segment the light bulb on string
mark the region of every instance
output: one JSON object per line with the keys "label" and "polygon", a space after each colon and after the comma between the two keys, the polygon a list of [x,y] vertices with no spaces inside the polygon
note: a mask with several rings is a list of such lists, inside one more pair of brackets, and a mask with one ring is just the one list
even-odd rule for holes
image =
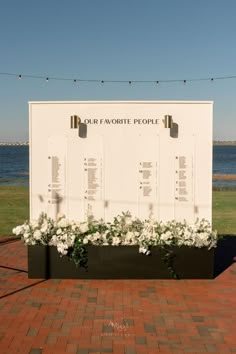
{"label": "light bulb on string", "polygon": [[22,76],[23,75],[18,75],[18,79],[21,80]]}

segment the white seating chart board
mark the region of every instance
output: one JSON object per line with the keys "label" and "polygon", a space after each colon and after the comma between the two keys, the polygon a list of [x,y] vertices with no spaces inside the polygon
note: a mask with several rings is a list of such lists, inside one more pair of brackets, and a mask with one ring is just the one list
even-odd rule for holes
{"label": "white seating chart board", "polygon": [[[213,102],[171,101],[117,101],[107,102],[80,101],[76,102],[29,102],[30,130],[30,218],[37,218],[42,211],[55,219],[59,213],[65,214],[68,219],[85,220],[90,215],[97,219],[109,221],[122,212],[130,211],[133,216],[145,219],[151,216],[160,221],[172,220],[193,222],[198,218],[205,218],[211,222],[212,198],[212,118]],[[172,116],[173,127],[169,128],[165,127],[164,120],[165,115]],[[78,127],[71,127],[71,116],[78,117]],[[81,133],[81,128],[86,129]]]}

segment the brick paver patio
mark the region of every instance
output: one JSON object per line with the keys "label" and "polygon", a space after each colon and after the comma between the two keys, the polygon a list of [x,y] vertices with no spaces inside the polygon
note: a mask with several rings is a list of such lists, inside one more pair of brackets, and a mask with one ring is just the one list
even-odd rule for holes
{"label": "brick paver patio", "polygon": [[0,247],[1,262],[0,343],[0,354],[18,353],[25,354],[46,354],[75,353],[79,354],[98,353],[134,354],[143,353],[218,353],[222,354],[236,352],[236,262],[215,279],[211,280],[69,280],[52,280],[28,279],[27,270],[27,248],[19,241],[2,243]]}

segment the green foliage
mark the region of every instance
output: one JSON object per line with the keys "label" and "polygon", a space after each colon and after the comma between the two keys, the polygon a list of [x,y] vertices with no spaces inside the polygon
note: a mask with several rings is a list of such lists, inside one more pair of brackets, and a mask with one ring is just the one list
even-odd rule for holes
{"label": "green foliage", "polygon": [[78,267],[82,267],[86,269],[88,268],[88,252],[87,247],[85,247],[81,238],[76,238],[74,244],[73,243],[73,248],[69,248],[68,251],[68,256],[72,262],[73,261],[76,265]]}
{"label": "green foliage", "polygon": [[174,267],[174,260],[176,256],[174,249],[167,245],[162,245],[164,246],[160,247],[160,252],[162,259],[166,266],[172,278],[178,280],[176,279],[180,279]]}

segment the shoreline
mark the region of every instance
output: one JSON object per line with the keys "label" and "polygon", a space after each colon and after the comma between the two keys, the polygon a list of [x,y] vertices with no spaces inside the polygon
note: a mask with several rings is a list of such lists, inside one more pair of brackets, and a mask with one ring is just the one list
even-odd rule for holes
{"label": "shoreline", "polygon": [[[212,174],[212,180],[232,180],[230,181],[236,180],[236,174]],[[3,178],[1,182],[1,177],[0,180],[0,186],[2,181],[3,183],[10,182],[12,181],[10,180],[16,180],[14,181],[21,180],[23,181],[21,182],[25,182],[26,180],[24,178],[20,177],[19,178],[16,177],[12,178]],[[28,176],[29,174],[29,172],[26,172],[22,173],[22,176]]]}
{"label": "shoreline", "polygon": [[234,146],[236,145],[236,141],[227,141],[223,142],[222,140],[222,142],[218,141],[214,141],[213,144],[213,146]]}
{"label": "shoreline", "polygon": [[[0,142],[0,146],[28,146],[30,145],[28,141],[23,141],[25,142]],[[212,144],[214,146],[236,146],[236,141],[213,141]]]}
{"label": "shoreline", "polygon": [[212,179],[215,180],[225,180],[232,181],[236,180],[236,174],[213,174]]}

